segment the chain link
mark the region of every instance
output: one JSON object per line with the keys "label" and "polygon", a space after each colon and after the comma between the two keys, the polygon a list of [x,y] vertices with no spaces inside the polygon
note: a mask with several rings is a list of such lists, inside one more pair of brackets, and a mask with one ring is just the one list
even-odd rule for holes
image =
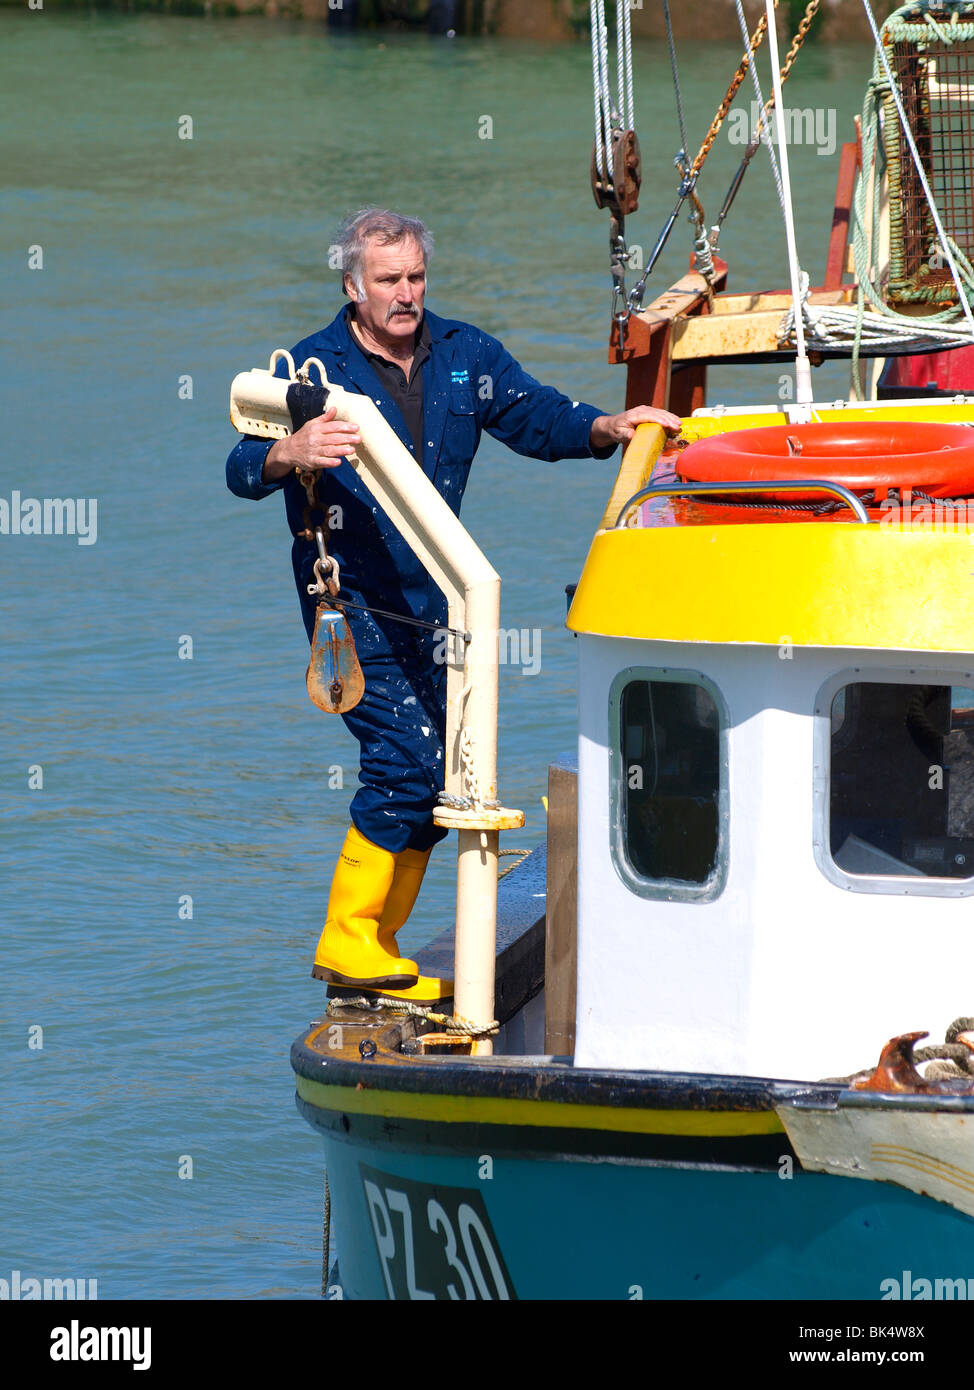
{"label": "chain link", "polygon": [[[692,174],[698,174],[714,143],[734,99],[749,69],[751,57],[759,48],[765,37],[767,22],[767,15],[762,15],[757,27],[750,39],[748,52],[743,57],[711,124],[706,136],[691,167]],[[777,9],[779,0],[773,0]]]}
{"label": "chain link", "polygon": [[[749,42],[749,51],[742,59],[691,168],[694,174],[698,173],[711,149],[731,105],[749,69],[750,58],[760,46],[766,35],[767,19],[765,14],[761,19]],[[812,22],[820,7],[821,0],[809,0],[780,71],[782,84],[786,81],[808,33]],[[766,118],[774,104],[773,97],[764,104],[761,120]],[[776,9],[780,0],[774,0]]]}
{"label": "chain link", "polygon": [[[783,85],[786,82],[816,13],[820,7],[821,0],[810,0],[780,71],[780,79]],[[755,130],[752,134],[752,138],[759,136],[775,105],[775,99],[773,93],[764,104]]]}
{"label": "chain link", "polygon": [[[695,269],[706,278],[712,297],[714,280],[713,251],[716,239],[705,232],[704,210],[694,190],[699,173],[718,135],[732,103],[749,69],[751,60],[766,37],[767,17],[763,15],[749,40],[748,46],[693,163],[687,168],[684,151],[674,161],[681,172],[680,201],[690,198],[694,228]],[[629,316],[641,310],[643,291],[652,265],[649,265],[633,289],[626,294],[625,273],[630,257],[620,217],[619,234],[613,242],[613,288],[612,319],[618,330],[621,348]],[[809,0],[780,70],[781,83],[787,80],[821,4],[821,0]],[[773,95],[762,106],[755,137],[759,133],[774,105]],[[678,90],[677,98],[684,144],[682,109]],[[678,88],[675,65],[675,52],[670,53]],[[779,0],[774,0],[774,7],[778,8]]]}
{"label": "chain link", "polygon": [[[315,543],[319,557],[315,564],[315,584],[308,586],[309,595],[317,594],[321,598],[327,593],[333,598],[339,594],[340,584],[337,562],[328,553],[325,537],[330,528],[324,506],[319,502],[316,492],[317,478],[315,473],[297,468],[297,475],[305,491],[306,499],[302,514],[303,528],[298,537]],[[316,509],[321,515],[320,521],[315,521],[312,514]]]}
{"label": "chain link", "polygon": [[786,80],[789,74],[810,28],[812,21],[819,9],[821,0],[811,0],[806,9],[780,71],[780,77],[783,84]]}

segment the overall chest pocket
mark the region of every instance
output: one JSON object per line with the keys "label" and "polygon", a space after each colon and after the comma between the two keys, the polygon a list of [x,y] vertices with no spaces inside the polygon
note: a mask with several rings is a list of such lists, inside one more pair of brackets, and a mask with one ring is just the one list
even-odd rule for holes
{"label": "overall chest pocket", "polygon": [[472,386],[453,384],[449,393],[443,443],[437,465],[435,484],[454,512],[458,512],[470,469],[470,464],[479,443],[480,432],[475,391]]}
{"label": "overall chest pocket", "polygon": [[477,401],[473,386],[452,384],[448,398],[443,445],[440,460],[441,467],[462,463],[468,465],[476,449],[479,438],[480,428],[477,413]]}
{"label": "overall chest pocket", "polygon": [[462,415],[472,415],[476,413],[476,399],[474,389],[471,385],[462,385],[452,384],[448,401],[448,410],[451,414]]}

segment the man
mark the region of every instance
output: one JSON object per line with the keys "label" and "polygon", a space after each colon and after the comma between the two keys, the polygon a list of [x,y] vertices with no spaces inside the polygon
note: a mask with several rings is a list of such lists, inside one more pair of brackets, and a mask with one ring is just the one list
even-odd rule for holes
{"label": "man", "polygon": [[[313,632],[314,604],[307,594],[317,553],[314,542],[303,538],[307,498],[295,469],[317,473],[316,497],[332,522],[327,549],[340,563],[341,597],[364,607],[346,609],[365,680],[365,696],[343,719],[361,745],[360,787],[350,804],[351,823],[332,883],[327,914],[312,974],[331,983],[431,1004],[452,994],[452,982],[419,977],[416,963],[400,957],[394,938],[415,903],[432,846],[448,833],[433,824],[432,813],[443,785],[446,666],[434,660],[435,629],[446,625],[446,600],[346,460],[360,440],[356,426],[337,420],[332,409],[274,444],[245,436],[227,459],[227,485],[238,496],[259,499],[283,489],[293,540],[292,563],[309,640]],[[296,365],[317,356],[331,381],[370,397],[456,514],[483,428],[519,453],[546,460],[595,456],[605,460],[647,420],[677,431],[678,417],[644,406],[609,417],[530,378],[497,340],[467,324],[441,318],[424,309],[432,238],[421,221],[370,207],[345,222],[340,241],[345,292],[352,300],[325,329],[300,342],[291,352]]]}

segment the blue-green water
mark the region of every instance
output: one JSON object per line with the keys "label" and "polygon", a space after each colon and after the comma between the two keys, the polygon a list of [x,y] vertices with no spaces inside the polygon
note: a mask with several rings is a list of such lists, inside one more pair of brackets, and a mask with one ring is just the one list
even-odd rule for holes
{"label": "blue-green water", "polygon": [[[607,223],[587,191],[592,82],[586,46],[332,35],[317,24],[43,12],[1,12],[5,446],[0,461],[0,496],[97,499],[97,542],[80,546],[72,535],[0,535],[0,862],[4,939],[0,1069],[0,1276],[97,1278],[100,1297],[310,1297],[318,1294],[322,1160],[318,1142],[294,1112],[288,1044],[322,1002],[309,965],[355,780],[357,749],[339,721],[315,712],[304,694],[305,638],[298,614],[280,498],[254,506],[224,488],[229,380],[331,319],[342,300],[326,252],[344,212],[374,201],[423,215],[436,234],[429,306],[497,334],[533,374],[605,409],[621,408],[623,373],[606,365]],[[615,465],[532,463],[485,439],[467,494],[463,518],[504,578],[504,626],[542,630],[539,673],[501,668],[501,795],[529,815],[520,845],[541,840],[547,762],[574,744],[574,648],[563,626],[565,583],[576,580]],[[677,125],[664,49],[638,49],[636,107],[646,169],[643,205],[629,236],[648,248],[673,199]],[[723,243],[737,287],[785,284],[783,237],[764,165],[751,171]],[[791,82],[794,105],[837,110],[839,138],[847,138],[870,58],[867,49],[810,50]],[[823,272],[836,163],[800,146],[793,151],[802,249],[815,282]],[[727,44],[683,50],[685,99],[693,138],[701,137],[737,60]],[[408,948],[436,934],[452,912],[451,852],[443,846],[403,940]],[[714,373],[712,396],[732,402],[777,394],[778,371]],[[741,152],[721,138],[700,191],[713,214]],[[690,235],[682,223],[653,280],[657,291],[685,267]],[[821,395],[844,393],[844,369],[832,368]],[[192,140],[177,138],[181,117],[192,116]]]}

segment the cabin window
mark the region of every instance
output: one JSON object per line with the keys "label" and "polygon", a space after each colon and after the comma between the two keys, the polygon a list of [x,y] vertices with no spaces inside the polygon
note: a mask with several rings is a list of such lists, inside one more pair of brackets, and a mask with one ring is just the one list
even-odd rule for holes
{"label": "cabin window", "polygon": [[875,879],[971,880],[974,876],[974,687],[958,684],[921,684],[864,681],[846,684],[831,697],[828,802],[828,842],[832,860],[843,875]]}
{"label": "cabin window", "polygon": [[619,811],[616,840],[617,864],[632,887],[651,896],[712,898],[719,890],[718,878],[722,869],[722,734],[716,692],[699,681],[664,672],[642,679],[627,679],[618,692],[618,742],[614,751],[617,762]]}

